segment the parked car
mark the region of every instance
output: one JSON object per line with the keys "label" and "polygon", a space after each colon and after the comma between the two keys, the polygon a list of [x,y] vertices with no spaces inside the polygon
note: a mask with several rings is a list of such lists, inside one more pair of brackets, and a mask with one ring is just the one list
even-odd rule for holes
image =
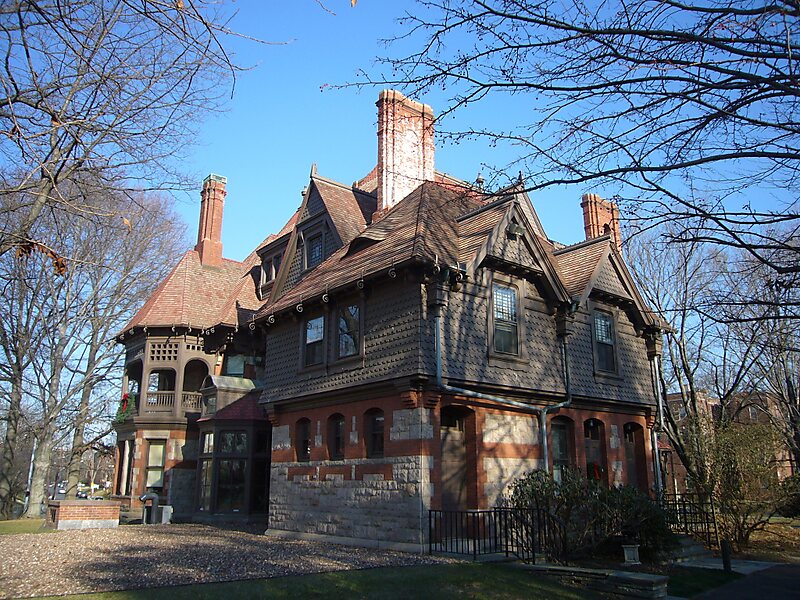
{"label": "parked car", "polygon": [[78,490],[76,493],[76,498],[79,499],[88,499],[88,495],[87,492]]}

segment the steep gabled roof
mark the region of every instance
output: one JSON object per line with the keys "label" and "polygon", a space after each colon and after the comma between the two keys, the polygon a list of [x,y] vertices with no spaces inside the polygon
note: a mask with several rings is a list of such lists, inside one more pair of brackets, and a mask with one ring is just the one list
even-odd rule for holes
{"label": "steep gabled roof", "polygon": [[375,209],[377,201],[374,196],[314,174],[312,180],[316,186],[333,224],[343,244],[346,245],[366,228],[367,223]]}
{"label": "steep gabled roof", "polygon": [[277,234],[271,234],[243,261],[239,279],[234,288],[230,291],[215,320],[217,324],[235,327],[250,321],[257,310],[263,303],[259,296],[257,291],[260,285],[260,260],[258,251],[281,239],[289,233],[296,224],[299,212],[299,208]]}
{"label": "steep gabled roof", "polygon": [[390,210],[386,215],[355,238],[350,245],[340,248],[296,285],[270,303],[265,304],[257,313],[256,318],[264,317],[320,295],[327,290],[333,292],[338,288],[350,285],[359,279],[412,261],[438,262],[455,266],[459,257],[457,216],[479,207],[475,201],[435,182],[425,182]]}
{"label": "steep gabled roof", "polygon": [[213,326],[217,323],[216,318],[231,291],[239,280],[243,267],[243,263],[223,258],[220,266],[209,266],[201,264],[198,252],[190,249],[180,260],[176,266],[126,326],[126,330],[135,326],[189,326],[201,329]]}
{"label": "steep gabled roof", "polygon": [[459,220],[459,261],[468,264],[474,260],[477,252],[485,243],[487,237],[495,228],[505,214],[508,208],[508,200],[499,200]]}
{"label": "steep gabled roof", "polygon": [[599,264],[608,254],[610,250],[610,240],[609,236],[603,236],[559,249],[553,252],[562,281],[569,295],[573,297],[581,297],[588,294],[587,288]]}

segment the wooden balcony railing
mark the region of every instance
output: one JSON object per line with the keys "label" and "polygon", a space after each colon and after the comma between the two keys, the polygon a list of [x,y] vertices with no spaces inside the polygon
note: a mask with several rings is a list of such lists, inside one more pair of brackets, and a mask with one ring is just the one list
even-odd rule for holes
{"label": "wooden balcony railing", "polygon": [[[146,399],[142,411],[149,414],[156,413],[172,413],[175,404],[176,392],[171,391],[146,392]],[[181,409],[185,412],[200,412],[202,396],[199,392],[187,392],[185,391],[181,393]]]}
{"label": "wooden balcony railing", "polygon": [[172,412],[175,400],[175,391],[162,391],[150,392],[148,390],[143,408],[145,413],[161,413]]}
{"label": "wooden balcony railing", "polygon": [[202,394],[198,392],[188,392],[184,391],[182,394],[182,407],[185,412],[200,412],[201,408],[201,404]]}

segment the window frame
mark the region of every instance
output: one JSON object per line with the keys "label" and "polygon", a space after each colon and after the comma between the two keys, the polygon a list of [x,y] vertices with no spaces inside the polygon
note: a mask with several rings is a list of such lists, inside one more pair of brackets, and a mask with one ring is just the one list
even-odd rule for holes
{"label": "window frame", "polygon": [[[294,437],[293,444],[295,451],[295,458],[297,462],[310,462],[312,444],[311,433],[311,423],[310,419],[304,417],[297,420],[294,427]],[[305,437],[301,439],[301,427],[305,427]],[[302,453],[301,450],[301,442],[305,442],[302,446]]]}
{"label": "window frame", "polygon": [[[145,490],[158,490],[159,494],[164,490],[164,480],[167,451],[167,439],[147,439],[147,459],[145,468],[144,487]],[[161,446],[162,450],[161,455],[161,464],[157,465],[151,464],[151,450],[153,446]],[[151,472],[160,472],[160,476],[158,480],[161,485],[148,485],[151,478],[150,476]]]}
{"label": "window frame", "polygon": [[[596,308],[592,310],[591,331],[594,360],[595,373],[608,376],[618,376],[620,371],[619,367],[617,323],[616,316],[612,311]],[[609,324],[609,330],[611,338],[611,343],[606,342],[598,339],[598,323],[599,319],[607,319]],[[604,363],[603,352],[604,348],[610,348],[610,353],[613,364],[613,369],[609,370]]]}
{"label": "window frame", "polygon": [[[364,413],[363,426],[364,435],[365,453],[366,458],[384,458],[385,454],[386,430],[386,425],[385,412],[379,408],[371,408]],[[377,418],[381,421],[380,434],[378,437],[375,425]],[[376,448],[376,440],[380,438],[380,449]]]}
{"label": "window frame", "polygon": [[[341,303],[336,308],[335,315],[335,319],[332,319],[332,326],[334,330],[334,342],[335,346],[334,351],[335,360],[342,361],[362,357],[364,353],[364,317],[363,302],[355,300],[354,301]],[[342,332],[339,326],[342,312],[352,307],[354,307],[358,310],[355,348],[355,352],[343,356],[340,351],[341,347]]]}
{"label": "window frame", "polygon": [[[326,314],[319,314],[316,316],[306,318],[303,322],[302,333],[301,369],[312,369],[324,367],[327,361],[327,321]],[[321,328],[322,336],[319,340],[312,342],[308,342],[309,323],[322,318],[322,324]],[[308,350],[310,344],[319,344],[320,348],[320,357],[318,362],[309,363],[309,354]]]}
{"label": "window frame", "polygon": [[327,439],[328,459],[336,461],[344,460],[345,456],[346,438],[346,418],[340,413],[334,413],[327,418]]}
{"label": "window frame", "polygon": [[[524,282],[519,282],[512,278],[493,273],[491,279],[488,283],[489,297],[488,310],[488,353],[490,360],[490,365],[501,366],[505,363],[514,363],[527,362],[527,350],[523,342],[524,338],[525,323],[523,303],[524,291]],[[496,287],[511,289],[514,293],[516,325],[516,354],[496,350],[497,325],[495,305]]]}

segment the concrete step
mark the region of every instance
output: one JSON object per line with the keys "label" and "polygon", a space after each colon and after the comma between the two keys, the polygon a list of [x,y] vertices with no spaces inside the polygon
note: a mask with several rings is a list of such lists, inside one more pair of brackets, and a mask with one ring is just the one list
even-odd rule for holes
{"label": "concrete step", "polygon": [[678,548],[673,551],[672,555],[674,562],[681,562],[689,560],[694,560],[704,558],[710,558],[713,556],[712,552],[703,546],[703,544],[694,539],[689,536],[683,535],[678,536]]}

